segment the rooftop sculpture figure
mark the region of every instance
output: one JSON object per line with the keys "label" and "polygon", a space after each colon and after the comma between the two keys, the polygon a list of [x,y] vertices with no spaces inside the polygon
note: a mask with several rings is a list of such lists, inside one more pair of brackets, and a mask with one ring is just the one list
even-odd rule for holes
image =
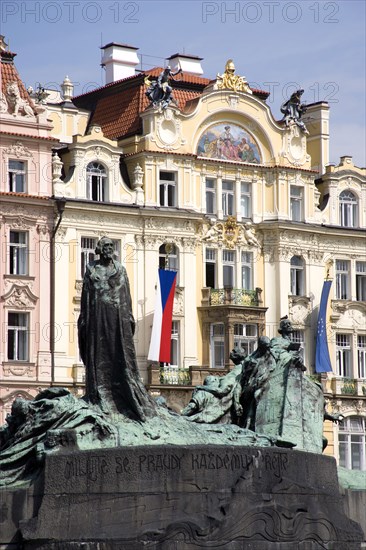
{"label": "rooftop sculpture figure", "polygon": [[171,71],[171,67],[168,65],[160,74],[157,78],[153,78],[145,77],[145,83],[148,87],[145,94],[149,99],[154,107],[159,106],[163,109],[167,108],[171,102],[177,103],[173,96],[173,90],[169,83],[170,79],[175,81],[174,77],[183,71],[180,67],[178,71],[174,72]]}
{"label": "rooftop sculpture figure", "polygon": [[299,89],[291,95],[290,99],[289,99],[282,104],[280,109],[284,116],[281,122],[285,122],[287,128],[292,120],[296,124],[305,135],[309,133],[304,123],[301,119],[307,108],[305,103],[301,103],[301,97],[304,92],[304,89]]}
{"label": "rooftop sculpture figure", "polygon": [[225,67],[225,71],[221,76],[218,72],[217,77],[217,89],[226,89],[231,90],[235,92],[246,92],[252,95],[252,91],[250,88],[248,83],[244,77],[235,74],[235,66],[233,60],[229,59],[226,63]]}

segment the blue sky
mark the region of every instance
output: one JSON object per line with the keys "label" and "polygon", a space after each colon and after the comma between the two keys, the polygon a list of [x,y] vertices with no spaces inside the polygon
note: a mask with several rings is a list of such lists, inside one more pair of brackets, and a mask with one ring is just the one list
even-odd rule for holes
{"label": "blue sky", "polygon": [[340,155],[352,155],[357,166],[365,166],[365,49],[365,1],[238,1],[222,2],[181,1],[55,0],[3,0],[1,4],[1,34],[5,35],[11,50],[17,53],[16,65],[25,84],[34,86],[39,82],[48,87],[58,87],[66,74],[76,83],[75,95],[104,84],[104,75],[100,65],[101,52],[100,46],[111,41],[127,43],[139,48],[144,64],[161,65],[165,58],[179,51],[202,56],[204,75],[210,78],[223,71],[228,58],[234,58],[237,74],[244,75],[252,85],[271,91],[269,102],[275,118],[280,118],[279,105],[300,85],[305,91],[303,98],[309,103],[326,99],[330,104],[330,161],[338,164]]}

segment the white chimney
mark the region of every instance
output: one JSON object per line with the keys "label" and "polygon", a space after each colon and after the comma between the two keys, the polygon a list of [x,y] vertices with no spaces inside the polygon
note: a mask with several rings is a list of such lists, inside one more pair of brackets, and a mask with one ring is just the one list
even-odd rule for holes
{"label": "white chimney", "polygon": [[177,71],[180,67],[184,73],[188,73],[199,76],[203,75],[203,70],[201,64],[202,58],[193,55],[183,54],[177,53],[167,58],[168,62],[171,67],[173,72]]}
{"label": "white chimney", "polygon": [[112,42],[107,44],[101,48],[104,52],[101,63],[104,68],[105,66],[106,74],[106,84],[135,75],[135,68],[140,62],[136,52],[139,49],[125,44],[121,44]]}

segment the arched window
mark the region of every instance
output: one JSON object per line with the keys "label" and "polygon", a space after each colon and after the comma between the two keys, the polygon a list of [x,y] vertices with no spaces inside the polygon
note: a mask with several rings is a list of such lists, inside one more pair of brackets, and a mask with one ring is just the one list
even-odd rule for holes
{"label": "arched window", "polygon": [[159,269],[165,269],[177,271],[177,279],[176,283],[178,286],[179,268],[179,255],[177,247],[174,245],[166,243],[160,246],[159,251]]}
{"label": "arched window", "polygon": [[88,164],[86,171],[87,177],[87,197],[94,201],[102,202],[108,200],[107,191],[107,176],[106,171],[103,165],[97,162],[93,162]]}
{"label": "arched window", "polygon": [[299,256],[293,256],[290,263],[291,267],[290,269],[291,289],[290,291],[292,295],[303,296],[305,287],[304,282],[305,282],[304,267],[304,260]]}
{"label": "arched window", "polygon": [[346,190],[339,194],[340,220],[340,224],[345,227],[356,227],[358,224],[358,204],[357,197],[350,190]]}
{"label": "arched window", "polygon": [[343,422],[339,424],[338,443],[339,441],[339,465],[349,469],[360,470],[366,470],[366,449],[365,418],[358,416],[351,416],[343,420]]}

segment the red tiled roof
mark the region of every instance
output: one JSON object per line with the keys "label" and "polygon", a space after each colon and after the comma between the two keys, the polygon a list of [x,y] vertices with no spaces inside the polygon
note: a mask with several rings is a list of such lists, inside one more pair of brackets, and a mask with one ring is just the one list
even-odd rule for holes
{"label": "red tiled roof", "polygon": [[0,195],[2,196],[6,196],[28,198],[46,200],[46,201],[50,200],[50,197],[46,196],[30,195],[30,194],[15,192],[6,192],[0,191]]}
{"label": "red tiled roof", "polygon": [[11,132],[0,130],[0,134],[4,135],[8,135],[10,136],[26,138],[42,140],[49,141],[58,142],[60,141],[56,138],[50,137],[46,137],[33,135],[23,134],[24,133]]}
{"label": "red tiled roof", "polygon": [[34,111],[35,106],[26,89],[22,81],[19,76],[18,72],[15,66],[12,62],[6,62],[4,54],[8,52],[4,52],[1,56],[0,70],[1,72],[1,90],[5,97],[7,96],[7,90],[8,84],[15,81],[18,86],[21,98],[27,101]]}
{"label": "red tiled roof", "polygon": [[[146,88],[144,81],[145,77],[157,77],[165,69],[157,67],[146,71],[106,85],[90,92],[74,97],[73,101],[77,107],[89,109],[92,113],[90,123],[99,125],[107,138],[115,140],[142,132],[142,124],[140,115],[149,105],[149,101],[145,94]],[[196,101],[201,96],[205,87],[213,81],[209,79],[187,73],[181,73],[170,80],[173,90],[173,94],[180,110],[187,113],[195,109]],[[270,94],[260,90],[254,90],[255,94],[263,100]]]}

